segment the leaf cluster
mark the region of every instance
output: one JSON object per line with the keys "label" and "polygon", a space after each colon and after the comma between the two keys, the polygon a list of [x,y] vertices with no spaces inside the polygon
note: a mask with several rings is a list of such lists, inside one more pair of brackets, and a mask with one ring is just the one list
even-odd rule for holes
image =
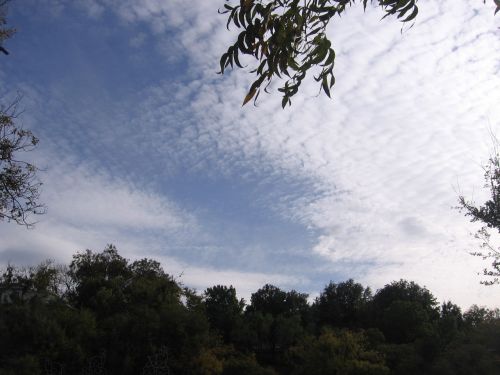
{"label": "leaf cluster", "polygon": [[[0,105],[0,220],[14,221],[18,224],[32,227],[34,223],[28,218],[32,214],[36,215],[45,213],[45,208],[39,201],[41,183],[37,177],[38,168],[34,164],[19,159],[20,154],[34,150],[39,141],[31,131],[24,129],[16,124],[16,120],[19,113],[17,109],[21,99],[20,95],[9,105]],[[6,7],[9,0],[0,0],[0,52],[6,55],[10,54],[3,46],[4,41],[9,38],[15,33],[15,29],[6,26]]]}
{"label": "leaf cluster", "polygon": [[6,16],[7,4],[10,0],[0,0],[0,51],[4,53],[5,54],[9,54],[7,50],[3,47],[3,42],[8,39],[12,37],[15,33],[16,29],[9,27],[6,26],[7,24]]}
{"label": "leaf cluster", "polygon": [[[466,216],[470,217],[471,222],[481,222],[483,225],[473,236],[480,241],[480,250],[470,253],[473,255],[492,260],[491,267],[483,269],[483,274],[488,279],[481,281],[482,284],[491,285],[500,283],[500,250],[491,244],[491,235],[488,231],[492,229],[500,233],[500,154],[496,148],[487,163],[483,168],[485,181],[484,188],[489,189],[490,197],[483,205],[478,206],[472,201],[467,200],[463,195],[459,197],[459,209],[464,212]],[[499,142],[495,138],[494,142]]]}
{"label": "leaf cluster", "polygon": [[19,224],[30,227],[34,224],[28,219],[31,214],[37,215],[44,213],[45,209],[43,205],[39,203],[39,199],[41,183],[38,179],[36,174],[38,170],[34,164],[19,159],[19,154],[31,151],[37,146],[38,140],[31,131],[16,126],[15,121],[18,114],[17,108],[20,98],[19,96],[12,104],[6,107],[0,107],[0,220],[14,221]]}
{"label": "leaf cluster", "polygon": [[[220,73],[224,73],[228,67],[244,68],[240,61],[241,54],[251,56],[257,64],[251,72],[257,75],[243,101],[243,105],[254,99],[254,105],[262,89],[266,92],[275,77],[286,81],[278,90],[283,94],[282,107],[291,104],[291,99],[298,91],[301,84],[311,69],[319,71],[313,77],[320,85],[320,89],[330,98],[335,79],[333,72],[335,60],[335,53],[326,31],[330,21],[336,16],[341,16],[347,8],[355,4],[356,0],[240,0],[239,4],[232,4],[231,0],[226,0],[224,8],[218,12],[227,15],[227,28],[233,25],[242,30],[236,40],[220,58]],[[377,0],[376,2],[386,13],[384,17],[393,15],[403,22],[412,21],[418,13],[417,0]],[[366,9],[369,0],[361,0],[362,5]]]}

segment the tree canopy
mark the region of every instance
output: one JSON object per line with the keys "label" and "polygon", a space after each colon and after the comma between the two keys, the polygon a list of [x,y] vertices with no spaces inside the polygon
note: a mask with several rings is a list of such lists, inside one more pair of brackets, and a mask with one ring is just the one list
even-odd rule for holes
{"label": "tree canopy", "polygon": [[26,269],[10,265],[0,272],[0,374],[5,375],[139,374],[232,375],[326,375],[335,374],[358,375],[444,375],[469,374],[495,375],[500,372],[500,312],[475,305],[463,313],[459,307],[450,302],[437,306],[431,292],[415,283],[403,280],[390,283],[371,296],[369,289],[351,279],[340,283],[330,282],[312,305],[307,300],[307,294],[286,290],[267,284],[252,294],[249,305],[237,297],[235,287],[219,285],[208,288],[201,294],[185,287],[166,272],[158,262],[152,259],[129,260],[120,255],[116,247],[109,245],[102,252],[86,251],[76,253],[69,265],[58,266],[48,261]]}
{"label": "tree canopy", "polygon": [[372,294],[369,288],[365,288],[360,284],[351,279],[345,282],[337,283],[330,282],[324,289],[315,302],[316,311],[320,324],[333,326],[342,325],[347,327],[354,328],[359,324],[363,325],[363,321],[367,313],[367,305],[372,301]]}

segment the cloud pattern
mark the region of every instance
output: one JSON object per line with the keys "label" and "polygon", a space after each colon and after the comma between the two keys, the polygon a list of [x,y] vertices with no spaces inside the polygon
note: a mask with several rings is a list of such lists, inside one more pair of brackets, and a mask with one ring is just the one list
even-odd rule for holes
{"label": "cloud pattern", "polygon": [[[465,306],[473,302],[499,306],[495,290],[481,287],[474,272],[482,268],[481,262],[467,254],[475,245],[468,234],[474,227],[454,209],[459,190],[472,195],[472,188],[481,186],[481,165],[488,157],[490,130],[494,132],[500,124],[498,62],[494,55],[498,45],[498,19],[494,19],[488,7],[468,1],[423,2],[414,28],[400,32],[401,25],[390,19],[382,20],[378,9],[353,8],[329,30],[337,52],[336,83],[333,101],[319,95],[314,81],[305,83],[289,109],[282,111],[277,93],[262,98],[257,107],[240,107],[251,77],[242,71],[217,77],[218,57],[234,35],[224,29],[224,18],[216,15],[217,1],[193,1],[188,8],[184,2],[151,0],[133,1],[79,1],[78,6],[96,22],[107,17],[132,30],[130,41],[139,56],[152,40],[157,54],[168,64],[185,61],[181,75],[138,87],[135,92],[116,101],[105,99],[102,104],[89,101],[90,112],[98,112],[93,125],[88,126],[90,113],[69,108],[66,120],[75,120],[76,139],[91,139],[79,154],[92,161],[102,148],[111,151],[92,167],[74,168],[75,163],[58,166],[51,172],[59,185],[45,187],[57,222],[42,222],[39,232],[47,231],[61,242],[48,241],[45,248],[80,247],[85,236],[93,246],[109,237],[127,239],[126,254],[141,255],[146,244],[154,255],[164,253],[166,236],[156,233],[165,228],[175,245],[167,248],[171,264],[193,265],[193,282],[201,288],[223,280],[246,285],[246,292],[258,281],[274,281],[280,284],[318,291],[327,280],[354,277],[377,288],[392,279],[409,278],[428,286],[440,298],[447,297]],[[225,191],[227,183],[237,183],[242,192],[233,199],[246,201],[245,208],[265,212],[280,219],[284,231],[298,225],[308,239],[287,254],[285,249],[271,250],[277,235],[247,248],[255,262],[245,268],[231,244],[242,242],[245,220],[226,237],[229,245],[213,239],[222,235],[210,223],[215,206],[225,204],[219,198],[205,209],[174,201],[183,187],[178,176],[215,182],[215,187]],[[69,135],[54,138],[71,153],[73,148]],[[218,224],[231,221],[229,211],[223,209],[214,221]],[[74,5],[59,1],[58,17]],[[125,235],[134,226],[148,236]],[[178,189],[162,190],[159,186],[180,184]],[[270,259],[277,260],[275,269],[264,266]],[[228,263],[216,262],[221,256],[232,259]],[[22,236],[18,229],[0,229]],[[206,272],[212,276],[205,278],[196,276]]]}

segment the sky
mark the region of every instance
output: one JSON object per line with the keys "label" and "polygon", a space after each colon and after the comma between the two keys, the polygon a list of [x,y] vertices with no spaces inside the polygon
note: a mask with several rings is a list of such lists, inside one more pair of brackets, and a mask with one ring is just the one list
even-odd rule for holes
{"label": "sky", "polygon": [[185,285],[201,291],[216,284],[233,285],[244,299],[267,283],[317,296],[327,283],[352,278],[375,291],[394,280],[407,279],[428,287],[440,303],[448,299],[465,308],[473,304],[500,307],[499,286],[481,286],[479,274],[488,263],[468,254],[479,245],[470,234],[479,228],[455,209],[460,193],[480,203],[486,198],[482,169],[492,149],[491,133],[500,135],[500,16],[493,17],[494,5],[475,0],[420,1],[420,12],[412,28],[388,17],[379,8],[355,6],[333,21],[327,32],[336,51],[335,84],[331,100],[321,93],[312,77],[303,83],[291,106],[281,110],[281,98],[274,85],[269,96],[262,93],[256,106],[240,106],[253,78],[251,60],[242,60],[247,67],[218,76],[219,58],[233,41],[237,30],[225,28],[226,17],[217,13],[223,0],[12,0],[7,19],[18,33],[5,44],[11,55],[0,60],[0,96],[5,103],[18,93],[23,94],[21,123],[41,140],[37,150],[26,156],[40,167],[39,175],[43,183],[41,198],[48,208],[33,230],[10,223],[0,223],[0,264],[32,265],[47,259],[68,263],[74,253],[88,249],[99,251],[113,243],[128,260],[148,257],[160,260],[165,270]]}

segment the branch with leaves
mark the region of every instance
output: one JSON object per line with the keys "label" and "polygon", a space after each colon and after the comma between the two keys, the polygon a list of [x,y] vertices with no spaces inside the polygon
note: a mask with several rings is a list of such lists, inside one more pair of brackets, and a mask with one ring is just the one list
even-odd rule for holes
{"label": "branch with leaves", "polygon": [[3,46],[4,41],[8,39],[14,35],[16,31],[14,28],[8,27],[5,25],[7,24],[6,17],[7,3],[11,0],[0,0],[0,50],[3,54],[8,55],[9,53]]}
{"label": "branch with leaves", "polygon": [[[382,8],[385,14],[382,18],[392,16],[404,23],[413,22],[418,13],[417,0],[244,0],[240,0],[238,5],[231,0],[227,0],[219,13],[227,15],[227,29],[233,24],[240,32],[236,40],[220,58],[220,73],[222,74],[230,67],[244,68],[239,59],[244,55],[252,56],[255,64],[251,72],[257,75],[243,101],[243,106],[253,99],[254,105],[262,89],[267,92],[267,89],[275,77],[286,82],[278,90],[283,94],[282,107],[291,104],[291,99],[298,91],[302,82],[312,68],[315,72],[314,79],[319,83],[321,91],[331,98],[331,90],[336,81],[333,72],[335,60],[335,52],[326,33],[327,27],[332,19],[343,14],[348,8],[360,2],[365,10],[370,2]],[[500,0],[493,0],[496,7],[495,14],[500,10]]]}
{"label": "branch with leaves", "polygon": [[12,104],[6,107],[0,107],[0,220],[6,220],[30,227],[34,224],[28,217],[33,214],[36,215],[45,213],[45,208],[39,201],[41,183],[37,177],[37,167],[31,163],[17,159],[20,153],[32,151],[38,143],[38,139],[29,130],[25,130],[15,125],[15,120],[18,114],[17,107],[21,98],[19,96]]}
{"label": "branch with leaves", "polygon": [[[251,72],[257,76],[243,101],[243,105],[253,99],[255,103],[262,89],[266,90],[274,78],[285,79],[285,84],[277,90],[283,93],[282,108],[291,104],[291,98],[295,95],[310,69],[318,67],[318,72],[313,78],[320,84],[320,88],[329,98],[335,81],[333,71],[335,60],[335,52],[325,32],[329,23],[335,16],[340,16],[349,7],[355,4],[356,0],[240,0],[239,5],[233,5],[227,0],[223,10],[218,11],[228,16],[227,29],[232,24],[242,30],[235,41],[220,58],[220,73],[224,73],[228,67],[243,67],[240,61],[240,55],[248,55],[256,59],[256,66]],[[394,16],[402,22],[411,22],[418,14],[417,0],[377,0],[378,5],[383,8],[387,16]],[[366,9],[369,0],[361,0],[362,5]]]}
{"label": "branch with leaves", "polygon": [[[483,260],[492,259],[491,269],[485,268],[482,274],[490,279],[481,282],[482,284],[491,285],[500,283],[500,250],[491,244],[491,236],[488,230],[493,229],[500,233],[500,155],[499,150],[496,146],[493,154],[489,159],[488,163],[484,168],[484,177],[485,181],[484,188],[490,189],[490,199],[485,202],[482,206],[476,206],[474,202],[466,200],[464,196],[459,196],[459,209],[465,211],[465,215],[469,217],[472,222],[481,222],[484,226],[474,234],[475,238],[481,241],[480,246],[480,250],[471,253],[472,255],[482,257]],[[494,141],[498,144],[498,140],[494,137]]]}

